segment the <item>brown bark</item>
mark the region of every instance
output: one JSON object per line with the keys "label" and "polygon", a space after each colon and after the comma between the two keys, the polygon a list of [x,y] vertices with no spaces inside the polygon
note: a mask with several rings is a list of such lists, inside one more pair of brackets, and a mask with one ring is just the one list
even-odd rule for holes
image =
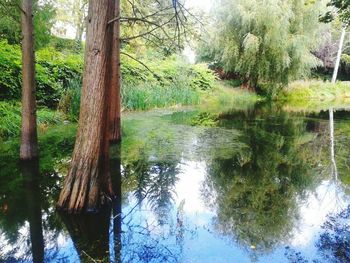
{"label": "brown bark", "polygon": [[[120,20],[118,19],[111,24],[113,28],[113,38],[112,55],[110,81],[110,93],[109,123],[109,137],[112,142],[120,141],[121,137],[121,103],[120,92],[121,82],[120,59]],[[120,0],[115,0],[115,9],[114,18],[120,17]]]}
{"label": "brown bark", "polygon": [[85,211],[95,211],[103,202],[106,196],[112,195],[110,176],[108,170],[108,158],[109,139],[108,135],[109,125],[109,107],[111,71],[111,56],[113,40],[113,28],[107,23],[113,18],[114,14],[115,0],[106,0],[100,1],[90,0],[87,21],[87,35],[85,61],[78,133],[69,172],[64,184],[64,188],[61,192],[57,206],[60,209],[66,210],[70,213],[79,213]]}
{"label": "brown bark", "polygon": [[32,6],[32,0],[22,0],[21,24],[22,30],[22,73],[23,77],[22,84],[22,120],[21,137],[20,158],[23,160],[28,160],[36,158],[38,156],[37,141],[36,107],[35,71],[34,37],[33,17]]}

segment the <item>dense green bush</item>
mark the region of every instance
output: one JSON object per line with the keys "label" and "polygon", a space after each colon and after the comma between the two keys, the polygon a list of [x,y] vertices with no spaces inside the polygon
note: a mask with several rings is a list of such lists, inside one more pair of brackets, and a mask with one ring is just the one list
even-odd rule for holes
{"label": "dense green bush", "polygon": [[72,51],[79,53],[82,51],[81,48],[81,44],[80,44],[75,40],[71,39],[67,39],[54,36],[51,36],[50,45],[58,51],[63,52],[72,53]]}
{"label": "dense green bush", "polygon": [[0,73],[1,71],[0,78],[0,99],[16,99],[20,98],[21,92],[21,57],[20,48],[17,46],[8,44],[4,41],[0,41]]}
{"label": "dense green bush", "polygon": [[174,55],[163,59],[157,59],[145,58],[144,63],[148,65],[150,71],[144,67],[139,63],[129,58],[122,58],[122,101],[123,107],[129,110],[142,110],[177,105],[191,105],[199,103],[200,91],[213,89],[216,77],[213,72],[204,64],[190,65],[185,62],[183,58]]}
{"label": "dense green bush", "polygon": [[[143,110],[178,105],[193,105],[199,103],[200,91],[212,89],[216,78],[212,71],[207,68],[205,64],[192,65],[186,64],[183,59],[176,56],[160,59],[145,58],[143,62],[150,68],[148,69],[135,60],[123,56],[121,69],[122,73],[122,105],[124,109],[131,110]],[[77,120],[79,115],[80,93],[81,82],[77,81],[72,81],[68,86],[60,100],[59,109],[67,115],[70,120]]]}
{"label": "dense green bush", "polygon": [[[152,56],[141,58],[148,68],[128,56],[122,56],[122,101],[124,108],[131,110],[140,109],[146,109],[176,105],[184,105],[197,104],[199,100],[199,92],[209,90],[214,86],[215,76],[204,64],[192,65],[187,64],[183,58],[174,55],[169,57],[156,58]],[[55,39],[62,45],[62,51],[57,51],[58,45],[44,48],[36,52],[36,73],[37,97],[38,105],[54,109],[59,108],[71,120],[77,120],[79,114],[81,79],[83,68],[83,55],[67,51],[73,47],[73,41],[63,41]],[[16,45],[10,45],[5,41],[0,41],[0,100],[19,100],[21,96],[21,54],[20,47]]]}
{"label": "dense green bush", "polygon": [[[55,50],[54,48],[50,47],[39,50],[36,54],[37,63],[36,64],[37,96],[38,104],[52,108],[56,107],[63,92],[68,86],[71,79],[80,79],[81,77],[83,66],[83,59],[82,55],[74,54],[64,54]],[[0,99],[19,100],[21,96],[21,54],[20,47],[16,45],[10,45],[5,41],[0,41]]]}
{"label": "dense green bush", "polygon": [[[16,102],[0,102],[0,139],[10,137],[17,136],[20,134],[21,124],[21,108],[20,103]],[[53,111],[46,108],[39,108],[37,112],[37,120],[39,129],[46,129],[46,126],[52,124],[57,124],[63,122],[63,116],[58,112]]]}

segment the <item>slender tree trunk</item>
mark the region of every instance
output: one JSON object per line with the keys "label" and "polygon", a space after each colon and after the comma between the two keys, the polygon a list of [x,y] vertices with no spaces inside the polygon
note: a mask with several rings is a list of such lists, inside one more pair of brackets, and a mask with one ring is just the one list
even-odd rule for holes
{"label": "slender tree trunk", "polygon": [[[118,18],[113,24],[113,36],[112,59],[111,78],[110,82],[111,92],[110,96],[109,121],[109,135],[112,142],[120,141],[121,137],[121,101],[120,94],[121,82],[120,59],[120,22]],[[115,0],[115,10],[114,17],[116,18],[120,17],[120,0]]]}
{"label": "slender tree trunk", "polygon": [[87,21],[87,35],[82,94],[80,110],[79,127],[72,159],[69,172],[60,195],[59,200],[57,205],[59,209],[63,209],[71,213],[79,213],[85,211],[95,211],[103,202],[105,196],[112,196],[112,190],[110,178],[108,170],[108,157],[109,139],[108,135],[109,125],[109,100],[111,91],[110,87],[112,54],[113,34],[113,27],[107,23],[114,17],[115,0],[90,0]]}
{"label": "slender tree trunk", "polygon": [[21,137],[20,158],[23,160],[28,160],[36,158],[38,156],[37,141],[36,107],[35,73],[34,37],[33,17],[32,6],[32,0],[22,0],[21,24],[22,30],[22,73],[23,77],[22,88],[22,122]]}
{"label": "slender tree trunk", "polygon": [[341,37],[340,39],[338,51],[336,61],[332,78],[332,83],[335,83],[337,79],[338,72],[341,59],[342,52],[345,36],[346,32],[346,28],[345,26],[342,30]]}

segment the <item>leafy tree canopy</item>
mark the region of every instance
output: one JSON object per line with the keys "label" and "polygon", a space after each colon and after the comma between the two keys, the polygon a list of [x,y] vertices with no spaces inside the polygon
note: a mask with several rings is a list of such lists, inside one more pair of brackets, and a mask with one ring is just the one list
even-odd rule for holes
{"label": "leafy tree canopy", "polygon": [[350,1],[348,0],[331,0],[328,4],[328,6],[331,6],[335,8],[335,10],[328,11],[325,15],[321,17],[321,21],[324,22],[330,22],[334,20],[337,15],[339,15],[340,18],[343,23],[348,24],[349,24],[350,20]]}
{"label": "leafy tree canopy", "polygon": [[[18,0],[5,0],[0,2],[0,39],[6,39],[11,44],[19,44],[21,39],[20,14],[20,4]],[[51,29],[53,25],[55,12],[51,1],[39,1],[35,0],[33,8],[34,10],[35,43],[37,49],[47,45],[50,41]]]}
{"label": "leafy tree canopy", "polygon": [[264,91],[272,95],[276,92],[277,88],[294,79],[307,76],[311,68],[318,66],[319,62],[311,52],[317,47],[317,34],[320,26],[319,15],[321,11],[325,6],[321,1],[313,2],[305,0],[289,0],[285,1],[279,0],[219,0],[216,5],[212,33],[209,40],[204,49],[203,56],[221,64],[226,71],[238,73],[247,85],[254,88],[260,87]]}

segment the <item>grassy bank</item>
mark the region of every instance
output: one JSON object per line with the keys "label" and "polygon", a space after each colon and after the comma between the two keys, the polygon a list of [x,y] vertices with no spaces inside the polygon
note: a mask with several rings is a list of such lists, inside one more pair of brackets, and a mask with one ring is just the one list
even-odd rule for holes
{"label": "grassy bank", "polygon": [[202,93],[201,98],[200,108],[205,109],[211,112],[223,112],[229,110],[233,108],[238,109],[244,109],[253,106],[256,102],[264,100],[264,99],[253,92],[248,91],[240,88],[238,83],[233,82],[229,81],[216,81],[214,87],[210,92]]}
{"label": "grassy bank", "polygon": [[350,98],[350,82],[337,82],[335,85],[329,82],[325,82],[316,80],[311,80],[307,81],[297,81],[292,83],[282,90],[277,99],[289,102],[301,102],[309,100],[313,100],[317,103],[321,101],[344,100],[342,99]]}

